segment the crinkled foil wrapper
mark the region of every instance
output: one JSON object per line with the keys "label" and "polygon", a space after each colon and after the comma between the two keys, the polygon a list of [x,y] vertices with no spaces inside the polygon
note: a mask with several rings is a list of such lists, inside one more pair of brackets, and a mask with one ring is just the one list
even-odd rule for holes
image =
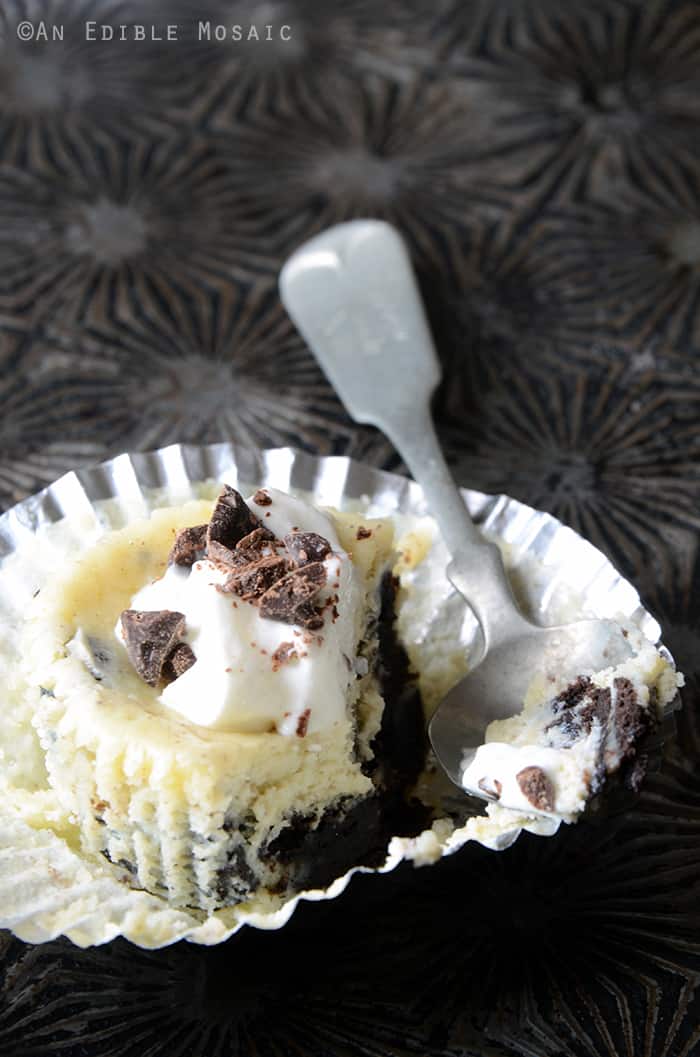
{"label": "crinkled foil wrapper", "polygon": [[[0,924],[28,942],[42,942],[64,934],[81,947],[104,942],[121,935],[144,947],[159,947],[184,939],[201,944],[221,943],[244,925],[277,930],[289,920],[300,900],[325,900],[340,896],[356,871],[386,873],[408,859],[419,864],[434,861],[474,838],[498,851],[510,845],[525,828],[547,835],[556,831],[556,823],[523,819],[494,838],[465,831],[468,818],[483,814],[484,803],[463,795],[444,778],[432,762],[422,782],[444,818],[437,843],[434,829],[414,838],[392,838],[384,865],[375,871],[359,867],[336,879],[327,889],[300,893],[271,914],[252,913],[233,907],[210,914],[171,907],[163,899],[125,885],[110,866],[82,857],[51,829],[35,829],[0,802]],[[227,443],[205,446],[174,445],[151,453],[122,455],[96,467],[67,474],[41,492],[16,505],[0,518],[0,578],[8,557],[20,548],[28,548],[40,527],[68,516],[90,520],[108,531],[155,508],[191,499],[195,482],[223,480],[252,489],[261,485],[306,492],[318,505],[361,508],[370,515],[427,514],[420,488],[405,478],[373,469],[344,457],[316,457],[285,448],[256,453]],[[506,497],[463,491],[471,516],[489,533],[504,541],[517,580],[519,569],[531,612],[548,623],[552,593],[568,591],[584,612],[635,622],[653,643],[661,634],[657,622],[641,607],[638,594],[601,552],[549,515]],[[19,614],[23,593],[42,584],[14,584],[2,583],[1,607]],[[476,627],[467,620],[463,632],[465,651]]]}

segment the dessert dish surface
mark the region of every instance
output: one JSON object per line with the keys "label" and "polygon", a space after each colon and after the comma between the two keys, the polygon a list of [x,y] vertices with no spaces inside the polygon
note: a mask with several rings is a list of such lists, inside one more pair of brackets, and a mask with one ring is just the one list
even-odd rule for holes
{"label": "dessert dish surface", "polygon": [[[297,905],[299,888],[315,899],[338,895],[356,869],[392,870],[403,859],[426,865],[474,840],[496,850],[510,845],[523,830],[552,835],[568,813],[483,803],[456,793],[424,754],[424,718],[464,670],[475,633],[474,621],[444,576],[447,554],[414,486],[398,500],[406,482],[354,466],[360,498],[345,494],[346,461],[293,456],[291,467],[282,453],[270,453],[260,506],[249,504],[276,528],[251,566],[285,554],[293,578],[308,559],[282,529],[308,531],[299,514],[271,523],[274,503],[345,509],[339,513],[314,512],[318,556],[331,563],[351,551],[353,567],[370,587],[354,615],[363,614],[351,636],[359,643],[374,626],[374,655],[352,654],[359,722],[351,760],[328,699],[326,716],[304,718],[258,713],[275,730],[250,730],[251,709],[235,714],[232,697],[216,690],[194,723],[167,694],[197,671],[197,660],[159,680],[148,666],[137,671],[124,634],[123,615],[170,613],[176,597],[193,626],[190,636],[176,620],[161,660],[161,673],[184,643],[196,657],[198,612],[184,584],[208,558],[177,531],[212,522],[221,485],[213,482],[150,492],[79,504],[75,494],[90,495],[69,478],[55,486],[61,509],[72,492],[74,516],[40,525],[47,497],[6,521],[17,547],[0,568],[5,594],[2,656],[17,691],[3,717],[4,840],[26,850],[40,903],[48,875],[66,894],[57,909],[22,914],[22,898],[15,895],[15,929],[30,939],[64,932],[78,943],[99,942],[121,933],[142,945],[157,946],[185,935],[202,943],[218,942],[246,922],[270,928],[284,923]],[[471,493],[473,511],[500,541],[516,590],[530,610],[554,622],[602,606],[601,615],[618,615],[642,638],[657,631],[632,590],[606,566],[583,591],[563,581],[550,591],[552,519],[531,512],[526,546],[521,546],[523,510]],[[275,787],[262,825],[242,811],[246,782],[239,782],[239,811],[228,813],[217,779],[237,757]],[[251,608],[256,622],[269,586],[251,600],[237,565],[205,585],[216,600]],[[172,449],[145,459],[123,457],[111,465],[146,479],[154,463],[163,468],[189,449]],[[22,690],[15,623],[32,630],[20,649],[27,671],[43,673],[31,705]],[[274,677],[288,669],[251,639],[245,644],[258,674]],[[203,467],[225,480],[221,460],[236,467],[230,447],[196,451]],[[134,698],[109,716],[113,680]],[[597,552],[562,528],[565,541],[592,562]],[[276,640],[287,641],[288,615],[268,620]],[[342,596],[324,618],[342,627]],[[542,551],[532,542],[534,525],[541,524]],[[305,492],[322,466],[324,485]],[[81,904],[68,900],[79,876]],[[396,551],[387,570],[392,545],[387,524],[396,536]],[[236,591],[221,590],[232,576]],[[158,610],[140,607],[158,598]],[[291,799],[279,804],[285,785]]]}

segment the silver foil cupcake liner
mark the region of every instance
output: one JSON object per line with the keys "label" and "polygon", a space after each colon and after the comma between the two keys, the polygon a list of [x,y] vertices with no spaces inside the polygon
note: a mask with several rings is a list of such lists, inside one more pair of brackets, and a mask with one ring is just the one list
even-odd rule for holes
{"label": "silver foil cupcake liner", "polygon": [[[274,930],[288,922],[300,900],[326,900],[341,895],[356,871],[386,873],[408,859],[420,865],[432,862],[475,839],[497,851],[512,844],[524,828],[546,835],[556,832],[556,822],[522,818],[497,833],[478,827],[485,805],[459,793],[430,761],[419,785],[439,816],[431,829],[413,838],[393,837],[384,864],[375,871],[361,866],[336,879],[327,889],[302,892],[267,914],[231,907],[209,914],[173,907],[160,898],[125,885],[111,866],[83,858],[49,825],[22,808],[21,789],[0,802],[0,927],[11,928],[22,940],[41,942],[64,934],[80,946],[105,942],[120,935],[144,947],[159,947],[183,939],[202,944],[220,943],[246,924]],[[67,518],[66,527],[76,526],[76,539],[95,541],[100,535],[160,506],[180,503],[193,497],[202,483],[224,480],[243,489],[264,486],[306,493],[317,505],[360,508],[369,515],[428,515],[419,486],[403,477],[371,468],[344,457],[317,457],[285,448],[255,452],[227,443],[206,446],[175,445],[150,453],[124,454],[95,467],[68,473],[39,493],[17,504],[0,518],[0,621],[10,639],[21,616],[22,603],[50,574],[50,562],[42,562],[39,543],[47,526]],[[464,491],[464,498],[474,519],[502,544],[517,591],[530,612],[547,624],[582,613],[610,617],[637,625],[650,641],[657,643],[660,632],[657,622],[641,606],[638,594],[600,551],[547,513],[537,511],[508,497]],[[453,608],[463,649],[468,650],[477,627],[458,607],[448,593],[441,610]],[[17,561],[24,552],[31,560]]]}

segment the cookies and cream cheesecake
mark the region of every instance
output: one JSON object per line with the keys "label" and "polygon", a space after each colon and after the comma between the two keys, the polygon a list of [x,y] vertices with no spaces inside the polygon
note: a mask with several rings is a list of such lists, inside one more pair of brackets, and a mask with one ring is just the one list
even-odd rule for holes
{"label": "cookies and cream cheesecake", "polygon": [[121,869],[130,884],[166,898],[172,905],[210,910],[254,899],[259,906],[272,905],[296,890],[325,886],[352,866],[382,862],[390,834],[418,832],[422,815],[409,805],[406,794],[423,766],[426,746],[421,702],[394,632],[394,534],[391,520],[319,510],[308,502],[273,489],[260,489],[247,499],[226,484],[214,503],[199,500],[161,510],[109,533],[62,570],[35,599],[25,622],[24,673],[51,788],[78,830],[83,854],[102,856]]}
{"label": "cookies and cream cheesecake", "polygon": [[486,729],[485,743],[466,757],[461,780],[466,791],[472,790],[511,810],[572,822],[613,776],[635,791],[644,776],[645,764],[643,749],[645,738],[653,733],[678,688],[677,673],[659,651],[635,629],[624,630],[632,649],[632,657],[618,665],[589,675],[583,675],[555,690],[557,675],[534,677],[525,699],[523,710],[513,717],[494,721]]}

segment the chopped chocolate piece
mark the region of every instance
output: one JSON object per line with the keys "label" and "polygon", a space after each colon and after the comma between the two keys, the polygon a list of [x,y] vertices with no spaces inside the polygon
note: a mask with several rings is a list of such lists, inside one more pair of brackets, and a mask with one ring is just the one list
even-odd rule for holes
{"label": "chopped chocolate piece", "polygon": [[221,589],[226,592],[232,592],[238,595],[245,601],[251,601],[259,598],[278,581],[287,574],[287,567],[283,558],[273,556],[260,558],[239,568],[228,577]]}
{"label": "chopped chocolate piece", "polygon": [[478,781],[478,788],[482,790],[487,796],[495,800],[499,800],[502,792],[502,783],[497,779],[490,781],[488,777],[484,777]]}
{"label": "chopped chocolate piece", "polygon": [[242,538],[233,549],[215,540],[210,541],[208,547],[208,557],[216,563],[234,568],[240,568],[257,561],[263,556],[263,549],[264,545],[274,539],[274,535],[263,527],[259,526]]}
{"label": "chopped chocolate piece", "polygon": [[372,537],[372,530],[367,528],[364,526],[359,526],[356,532],[356,539],[359,541]]}
{"label": "chopped chocolate piece", "polygon": [[176,645],[166,660],[162,672],[164,678],[169,682],[176,680],[196,662],[196,657],[189,644],[182,642]]}
{"label": "chopped chocolate piece", "polygon": [[225,484],[223,491],[216,502],[208,527],[207,540],[208,549],[212,542],[217,542],[231,549],[244,537],[260,525],[256,516],[252,513],[239,492]]}
{"label": "chopped chocolate piece", "polygon": [[631,681],[623,677],[617,677],[613,684],[616,693],[615,712],[615,729],[620,759],[625,760],[634,754],[634,745],[650,727],[649,715],[640,704],[637,692]]}
{"label": "chopped chocolate piece", "polygon": [[258,489],[253,496],[253,501],[260,506],[268,506],[272,504],[272,499],[267,491],[263,489]]}
{"label": "chopped chocolate piece", "polygon": [[190,566],[200,557],[204,555],[206,546],[207,524],[184,528],[178,532],[169,555],[168,562],[184,566]]}
{"label": "chopped chocolate piece", "polygon": [[326,583],[327,576],[325,568],[322,563],[316,562],[301,567],[288,573],[265,592],[260,599],[260,612],[262,616],[288,623],[296,623],[295,614],[302,604],[310,601]]}
{"label": "chopped chocolate piece", "polygon": [[207,556],[211,561],[228,566],[235,566],[237,563],[234,556],[235,552],[228,547],[216,540],[209,540],[207,547]]}
{"label": "chopped chocolate piece", "polygon": [[184,633],[185,625],[185,615],[176,611],[145,611],[125,610],[121,615],[121,623],[128,655],[138,674],[151,686],[156,686],[160,679],[166,660]]}
{"label": "chopped chocolate piece", "polygon": [[294,611],[294,616],[293,623],[308,630],[317,630],[323,627],[324,621],[323,615],[321,610],[310,603],[303,603]]}
{"label": "chopped chocolate piece", "polygon": [[329,541],[317,533],[311,532],[291,532],[284,536],[284,542],[290,554],[298,565],[303,566],[311,563],[323,561],[332,551]]}
{"label": "chopped chocolate piece", "polygon": [[515,777],[523,794],[527,799],[537,810],[550,812],[554,810],[555,801],[554,788],[549,778],[541,768],[536,766],[528,766],[520,771]]}
{"label": "chopped chocolate piece", "polygon": [[307,732],[311,710],[307,707],[300,715],[297,722],[296,733],[297,737],[305,737]]}
{"label": "chopped chocolate piece", "polygon": [[267,543],[275,538],[273,533],[263,525],[259,526],[242,538],[236,545],[236,551],[252,551],[259,550]]}

